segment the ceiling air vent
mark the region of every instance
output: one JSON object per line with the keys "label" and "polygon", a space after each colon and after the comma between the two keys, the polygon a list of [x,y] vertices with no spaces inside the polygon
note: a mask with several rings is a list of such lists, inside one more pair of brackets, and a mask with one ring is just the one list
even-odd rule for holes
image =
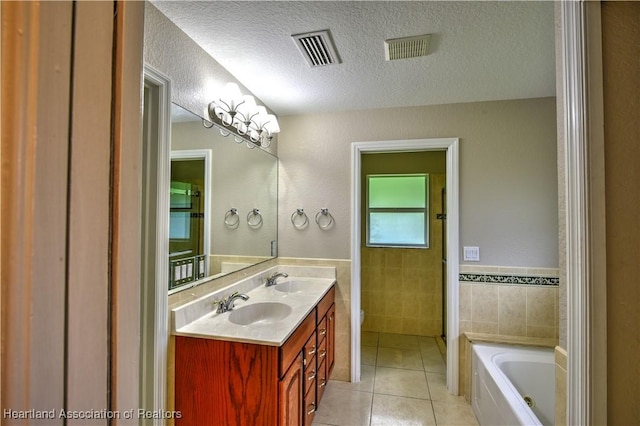
{"label": "ceiling air vent", "polygon": [[307,33],[297,34],[291,36],[307,61],[311,67],[316,67],[337,64],[341,62],[331,38],[329,30],[325,30]]}
{"label": "ceiling air vent", "polygon": [[428,55],[429,45],[431,34],[417,36],[393,39],[386,40],[384,43],[385,47],[385,57],[387,61],[419,57]]}

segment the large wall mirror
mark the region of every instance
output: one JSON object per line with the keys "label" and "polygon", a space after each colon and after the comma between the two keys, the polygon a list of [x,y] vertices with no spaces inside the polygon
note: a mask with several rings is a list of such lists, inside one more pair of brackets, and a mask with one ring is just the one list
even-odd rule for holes
{"label": "large wall mirror", "polygon": [[267,152],[233,136],[223,137],[218,128],[205,128],[201,117],[177,105],[172,103],[171,119],[171,170],[169,226],[169,292],[172,293],[270,259],[277,256],[277,157]]}

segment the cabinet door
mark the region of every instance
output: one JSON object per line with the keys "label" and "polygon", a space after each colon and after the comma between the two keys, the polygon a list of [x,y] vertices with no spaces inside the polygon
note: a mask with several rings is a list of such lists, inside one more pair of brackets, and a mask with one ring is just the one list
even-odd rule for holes
{"label": "cabinet door", "polygon": [[326,340],[327,338],[326,348],[327,352],[326,359],[327,367],[327,379],[328,379],[332,370],[334,365],[335,353],[335,326],[336,328],[335,319],[335,303],[330,308],[327,313],[327,333]]}
{"label": "cabinet door", "polygon": [[280,426],[297,426],[302,425],[303,417],[303,387],[304,377],[302,351],[291,365],[279,383],[280,395]]}

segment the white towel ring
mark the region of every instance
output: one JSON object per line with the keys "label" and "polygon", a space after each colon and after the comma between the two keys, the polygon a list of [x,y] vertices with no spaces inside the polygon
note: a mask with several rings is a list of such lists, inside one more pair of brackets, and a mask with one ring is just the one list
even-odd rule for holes
{"label": "white towel ring", "polygon": [[226,226],[232,229],[234,229],[238,227],[240,219],[236,208],[231,208],[230,210],[226,212],[224,219],[224,222]]}
{"label": "white towel ring", "polygon": [[327,230],[331,228],[334,223],[334,218],[329,212],[328,208],[322,208],[315,216],[315,220],[318,226],[323,230]]}
{"label": "white towel ring", "polygon": [[[308,217],[302,208],[298,208],[300,209],[296,209],[296,211],[292,213],[291,220],[292,223],[295,228],[300,230],[305,228],[308,224],[309,222]],[[302,219],[302,223],[300,223],[300,216]]]}
{"label": "white towel ring", "polygon": [[[263,222],[263,218],[259,210],[260,209],[254,208],[247,214],[247,222],[250,227],[255,229],[260,227],[261,226]],[[253,221],[252,223],[252,219],[254,219]]]}

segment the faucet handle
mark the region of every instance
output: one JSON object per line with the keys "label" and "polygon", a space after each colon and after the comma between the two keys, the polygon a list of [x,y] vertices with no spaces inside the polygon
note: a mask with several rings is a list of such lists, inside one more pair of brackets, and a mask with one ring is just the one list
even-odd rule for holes
{"label": "faucet handle", "polygon": [[217,305],[216,313],[224,313],[225,311],[225,307],[226,303],[224,299],[219,299],[221,300],[215,300],[211,303],[214,307]]}

